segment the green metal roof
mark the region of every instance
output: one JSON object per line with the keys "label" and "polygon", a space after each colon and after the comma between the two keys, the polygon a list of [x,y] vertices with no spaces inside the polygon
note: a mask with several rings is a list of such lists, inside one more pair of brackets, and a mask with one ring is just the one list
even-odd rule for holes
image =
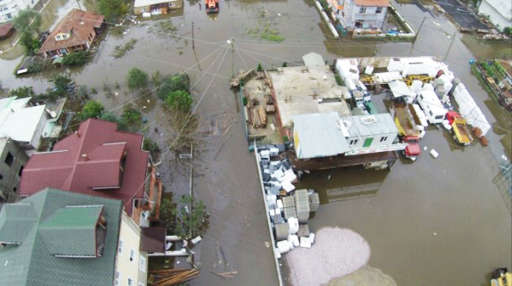
{"label": "green metal roof", "polygon": [[89,206],[66,206],[55,211],[56,212],[39,225],[39,232],[48,248],[49,252],[53,255],[78,256],[96,256],[96,226],[103,208],[103,205],[93,205]]}
{"label": "green metal roof", "polygon": [[[0,239],[20,239],[22,244],[6,246],[0,249],[0,284],[14,286],[59,286],[112,285],[114,278],[115,258],[119,233],[122,205],[121,201],[95,197],[52,189],[45,189],[15,204],[5,204],[0,212]],[[70,248],[71,242],[76,241],[80,246],[83,241],[89,241],[80,230],[91,230],[94,217],[98,218],[100,214],[107,220],[107,226],[103,256],[96,258],[64,258],[54,256],[52,252],[59,251],[77,251],[77,253],[85,253],[82,246]],[[85,209],[68,206],[95,206]],[[55,235],[62,230],[66,230],[64,235]],[[18,231],[15,225],[23,230]],[[72,222],[76,218],[76,225]],[[99,205],[103,208],[102,214]],[[89,251],[88,245],[85,250]]]}

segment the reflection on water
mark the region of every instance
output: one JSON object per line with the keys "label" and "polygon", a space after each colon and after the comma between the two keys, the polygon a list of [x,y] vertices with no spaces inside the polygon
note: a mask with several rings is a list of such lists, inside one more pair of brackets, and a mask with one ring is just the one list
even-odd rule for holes
{"label": "reflection on water", "polygon": [[325,170],[315,171],[304,175],[297,187],[299,189],[303,188],[314,189],[319,193],[321,202],[323,204],[342,200],[358,198],[362,196],[366,197],[375,195],[378,191],[389,171],[385,170],[384,171],[366,170],[361,167],[348,167],[329,170]]}

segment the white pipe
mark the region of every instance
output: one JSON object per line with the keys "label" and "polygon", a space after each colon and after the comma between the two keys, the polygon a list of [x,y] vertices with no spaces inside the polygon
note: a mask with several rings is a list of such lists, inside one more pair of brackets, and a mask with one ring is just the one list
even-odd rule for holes
{"label": "white pipe", "polygon": [[180,249],[182,250],[172,251],[167,251],[164,253],[149,253],[148,256],[151,257],[171,256],[177,257],[180,256],[187,256],[189,255],[186,249],[184,248]]}
{"label": "white pipe", "polygon": [[181,240],[181,237],[176,235],[167,235],[166,237],[165,235],[165,240],[168,241],[176,241]]}

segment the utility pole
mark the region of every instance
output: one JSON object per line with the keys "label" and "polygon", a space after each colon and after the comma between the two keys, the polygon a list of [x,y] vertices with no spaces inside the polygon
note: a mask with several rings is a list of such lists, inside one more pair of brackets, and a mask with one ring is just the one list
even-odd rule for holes
{"label": "utility pole", "polygon": [[231,48],[232,54],[232,77],[234,77],[235,76],[234,71],[234,39],[233,37],[230,41]]}
{"label": "utility pole", "polygon": [[451,41],[448,47],[444,57],[443,60],[443,62],[446,61],[447,58],[453,45],[455,41],[456,36],[456,32],[454,32],[451,37]]}
{"label": "utility pole", "polygon": [[194,29],[194,23],[192,20],[192,47],[195,52],[195,44]]}

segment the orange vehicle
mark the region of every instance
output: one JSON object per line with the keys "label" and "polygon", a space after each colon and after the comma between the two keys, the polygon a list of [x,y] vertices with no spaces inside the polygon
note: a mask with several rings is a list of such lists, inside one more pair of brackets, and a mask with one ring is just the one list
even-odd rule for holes
{"label": "orange vehicle", "polygon": [[207,14],[214,13],[218,13],[219,11],[219,0],[205,0],[205,7]]}

